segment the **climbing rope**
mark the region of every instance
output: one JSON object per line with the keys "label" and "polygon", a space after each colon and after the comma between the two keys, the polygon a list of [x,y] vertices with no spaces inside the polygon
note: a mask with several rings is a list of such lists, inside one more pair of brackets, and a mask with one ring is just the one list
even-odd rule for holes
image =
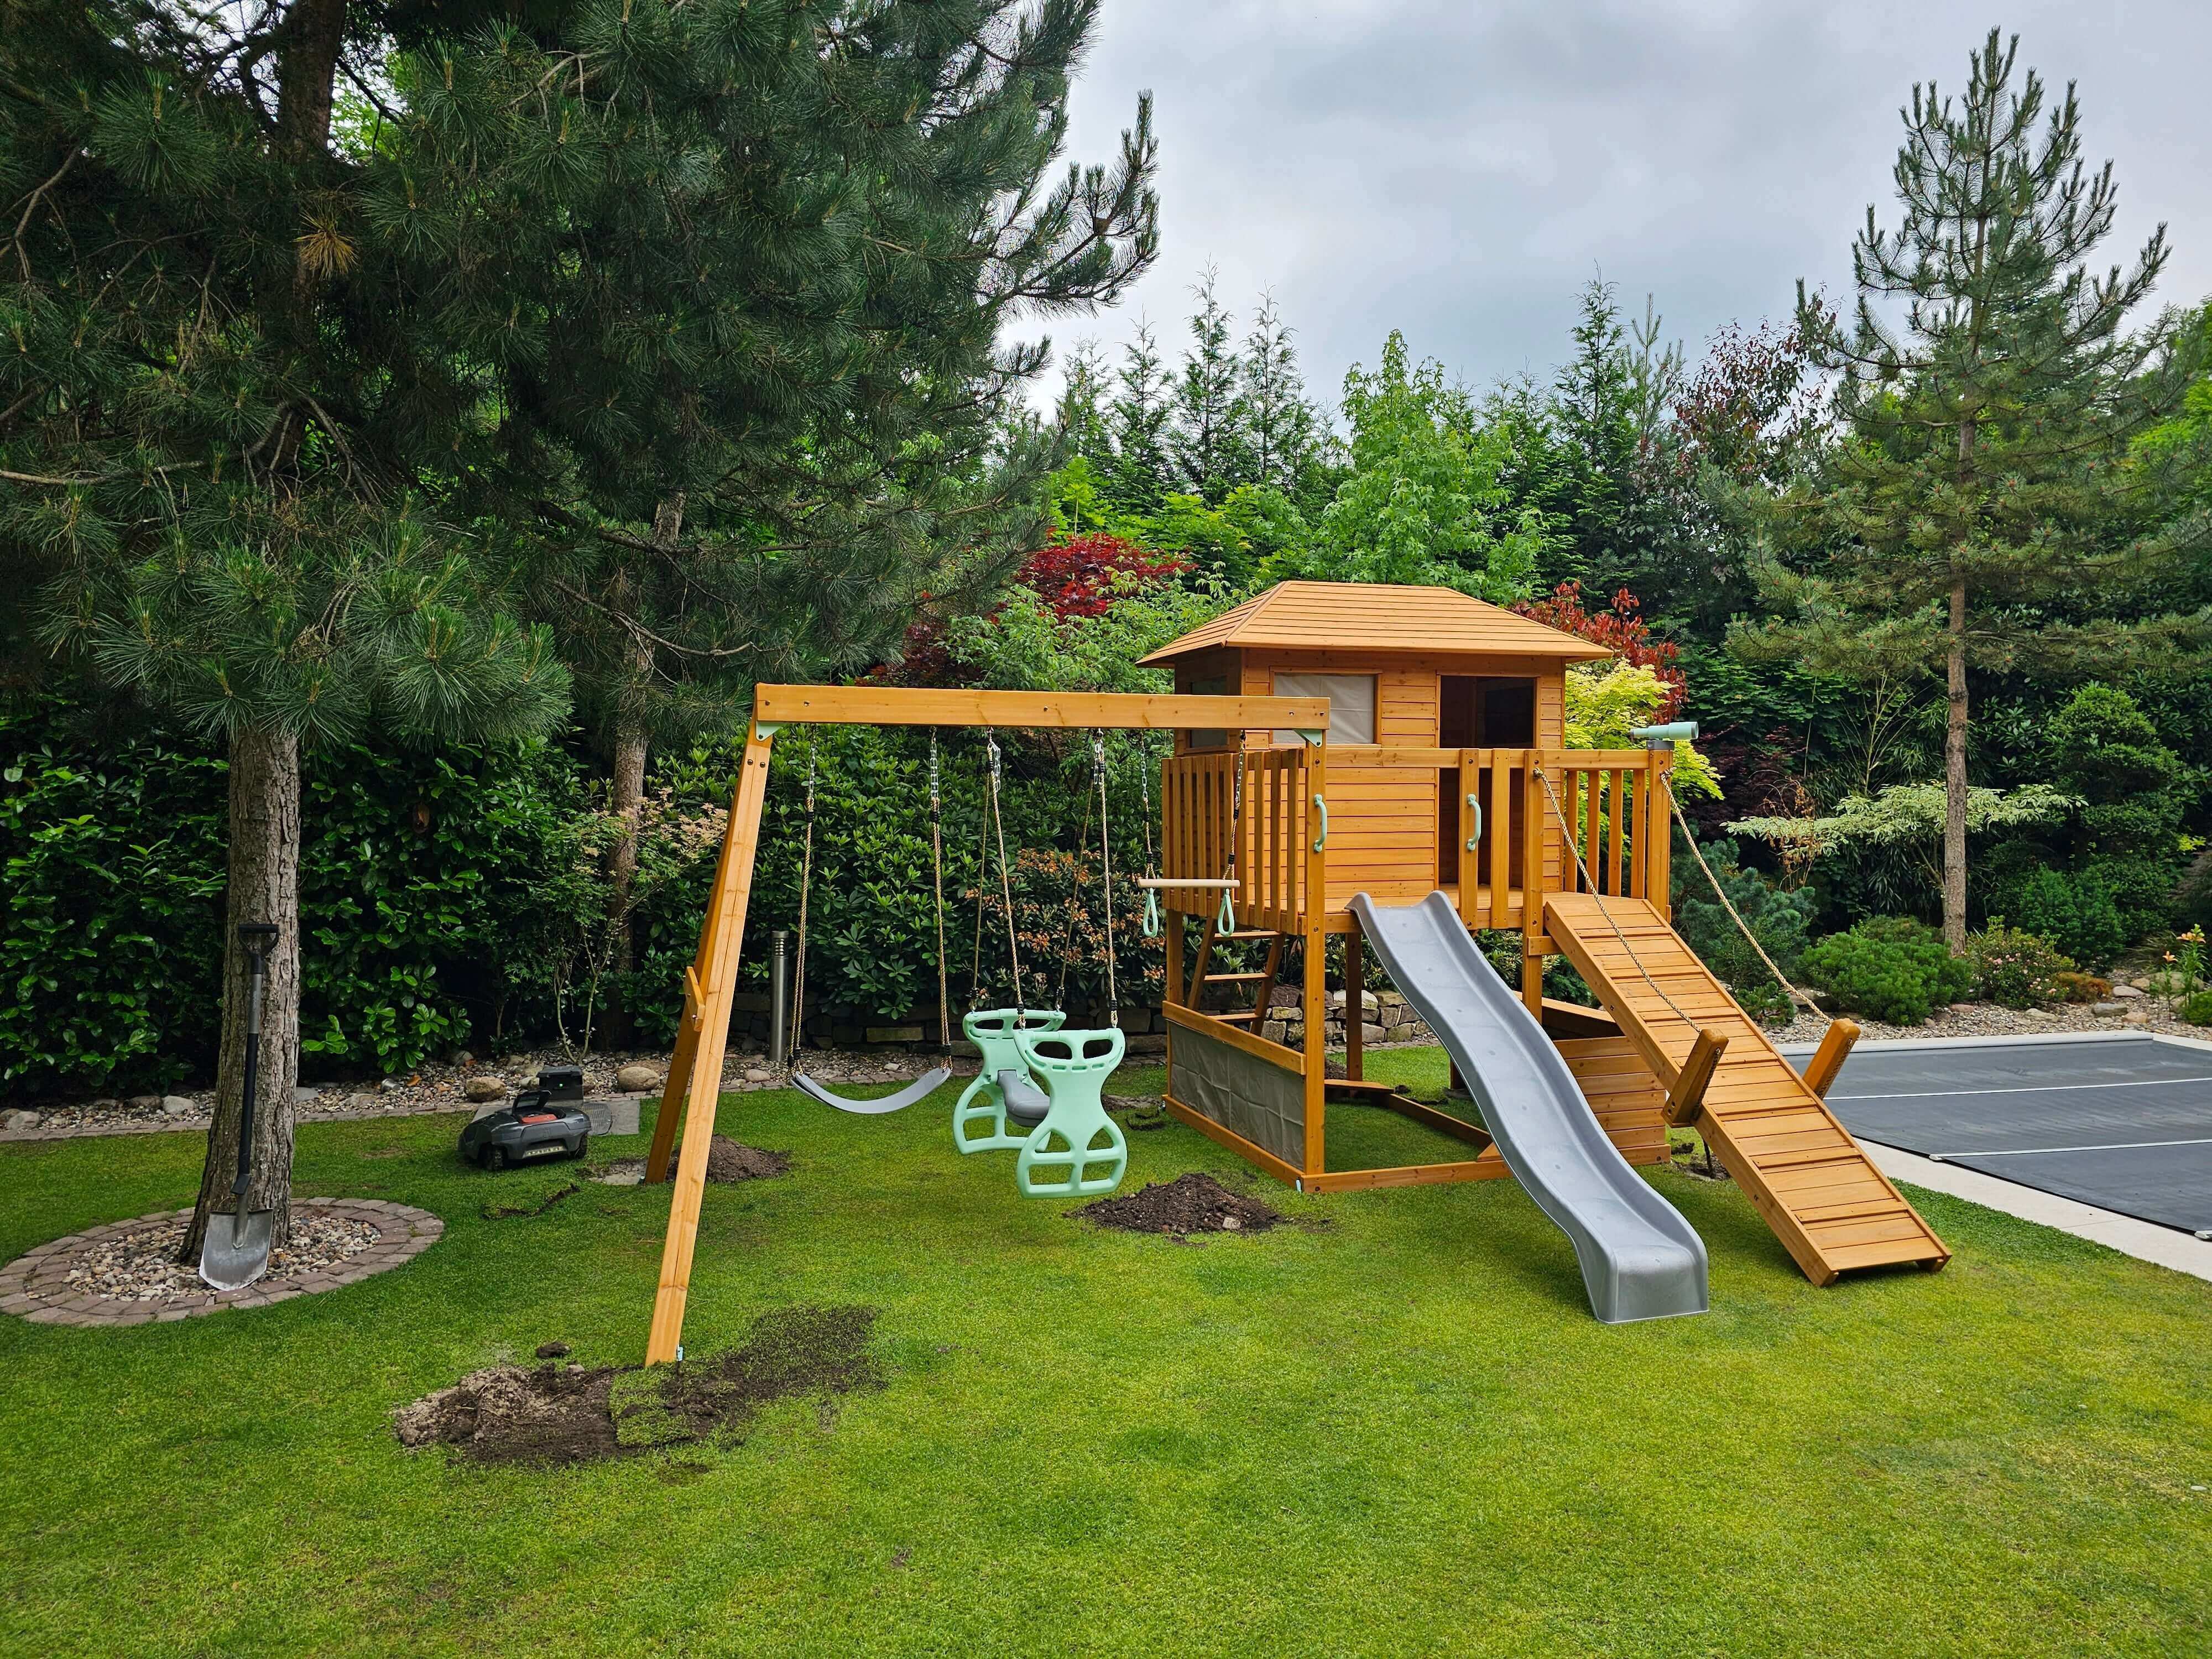
{"label": "climbing rope", "polygon": [[937,732],[932,727],[929,742],[929,796],[932,832],[940,1037],[940,1047],[950,1048],[949,998],[944,891],[944,859],[942,848],[939,763]]}
{"label": "climbing rope", "polygon": [[1674,821],[1679,823],[1693,857],[1726,912],[1789,998],[1793,1011],[1803,1006],[1818,1014],[1826,1024],[1833,1024],[1832,1018],[1797,990],[1772,960],[1735,907],[1704,857],[1671,785],[1671,780],[1662,774],[1661,782],[1665,789]]}
{"label": "climbing rope", "polygon": [[1542,782],[1554,814],[1562,827],[1565,845],[1591,896],[1601,897],[1597,908],[1642,976],[1668,1008],[1692,1030],[1703,1030],[1701,1024],[1677,1005],[1642,961],[1629,938],[1602,902],[1598,884],[1586,864],[1571,824],[1565,817],[1546,769],[1540,764],[1533,769],[1537,778]]}
{"label": "climbing rope", "polygon": [[811,741],[808,747],[808,769],[805,806],[805,821],[800,908],[798,924],[798,944],[789,1038],[784,1052],[795,1061],[803,1030],[808,937],[808,920],[816,811],[817,757]]}

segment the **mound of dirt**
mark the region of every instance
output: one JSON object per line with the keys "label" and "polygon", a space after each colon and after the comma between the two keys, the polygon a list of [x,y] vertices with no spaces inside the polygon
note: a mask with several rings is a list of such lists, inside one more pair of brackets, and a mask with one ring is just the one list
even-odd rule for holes
{"label": "mound of dirt", "polygon": [[[886,1386],[883,1368],[868,1349],[878,1313],[872,1307],[799,1307],[775,1310],[757,1318],[744,1346],[650,1369],[548,1364],[533,1369],[506,1364],[483,1369],[398,1410],[393,1419],[397,1437],[410,1449],[443,1443],[465,1460],[483,1463],[570,1464],[688,1442],[738,1440],[763,1404],[790,1396],[836,1397]],[[539,1354],[566,1353],[566,1345],[549,1341]]]}
{"label": "mound of dirt", "polygon": [[707,1168],[707,1180],[718,1182],[737,1182],[749,1180],[774,1178],[788,1173],[791,1159],[787,1153],[749,1146],[728,1136],[716,1134],[710,1142]]}
{"label": "mound of dirt", "polygon": [[1264,1202],[1231,1192],[1209,1175],[1192,1171],[1169,1183],[1150,1183],[1136,1193],[1110,1196],[1074,1212],[1101,1226],[1136,1232],[1182,1235],[1214,1231],[1262,1231],[1281,1223],[1285,1218]]}
{"label": "mound of dirt", "polygon": [[775,1400],[794,1396],[833,1397],[886,1386],[882,1369],[867,1348],[877,1315],[872,1307],[801,1307],[774,1310],[756,1320],[748,1342],[738,1348],[646,1372],[629,1372],[618,1380],[610,1403],[617,1439],[625,1449],[710,1439],[738,1440],[760,1407]]}
{"label": "mound of dirt", "polygon": [[444,1443],[471,1462],[568,1463],[611,1456],[618,1447],[607,1400],[617,1370],[549,1364],[533,1370],[509,1364],[483,1369],[401,1408],[394,1419],[398,1437],[408,1448]]}

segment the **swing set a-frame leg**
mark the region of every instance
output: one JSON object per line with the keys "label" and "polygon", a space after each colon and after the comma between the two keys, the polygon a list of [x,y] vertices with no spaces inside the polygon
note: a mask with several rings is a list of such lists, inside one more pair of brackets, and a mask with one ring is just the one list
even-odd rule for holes
{"label": "swing set a-frame leg", "polygon": [[692,1261],[735,992],[738,965],[756,860],[768,780],[771,736],[757,726],[749,732],[697,953],[687,976],[684,1011],[647,1162],[647,1182],[666,1180],[679,1101],[684,1103],[684,1129],[647,1354],[647,1365],[678,1358]]}

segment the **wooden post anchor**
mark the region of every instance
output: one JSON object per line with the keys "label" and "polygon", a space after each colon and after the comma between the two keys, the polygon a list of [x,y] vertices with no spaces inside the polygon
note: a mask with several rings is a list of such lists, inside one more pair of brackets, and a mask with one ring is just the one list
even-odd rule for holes
{"label": "wooden post anchor", "polygon": [[1861,1028],[1851,1020],[1838,1018],[1830,1024],[1804,1073],[1805,1084],[1815,1096],[1825,1101],[1826,1095],[1861,1033]]}
{"label": "wooden post anchor", "polygon": [[1711,1030],[1701,1030],[1668,1093],[1663,1115],[1667,1124],[1684,1127],[1695,1121],[1718,1063],[1728,1045],[1728,1037]]}

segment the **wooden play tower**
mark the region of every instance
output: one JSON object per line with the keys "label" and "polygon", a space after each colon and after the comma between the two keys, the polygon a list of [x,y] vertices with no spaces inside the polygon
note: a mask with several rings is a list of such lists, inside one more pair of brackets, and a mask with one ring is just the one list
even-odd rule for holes
{"label": "wooden play tower", "polygon": [[[1359,986],[1364,948],[1352,896],[1391,906],[1445,893],[1468,929],[1520,934],[1522,998],[1567,1061],[1607,1137],[1631,1164],[1665,1159],[1667,1125],[1695,1125],[1809,1278],[1825,1285],[1850,1269],[1907,1262],[1940,1267],[1949,1254],[1822,1103],[1856,1030],[1839,1021],[1802,1077],[1670,927],[1670,749],[1574,750],[1564,747],[1565,674],[1571,665],[1610,655],[1603,647],[1443,588],[1287,581],[1146,658],[1174,673],[1175,693],[1155,696],[762,685],[653,1141],[647,1179],[676,1181],[647,1363],[677,1358],[774,735],[782,725],[813,722],[1173,731],[1176,743],[1160,777],[1170,1109],[1177,1118],[1303,1191],[1495,1179],[1511,1173],[1482,1128],[1363,1078],[1362,1011],[1356,990],[1346,1006],[1345,1077],[1328,1076],[1323,961],[1329,939],[1342,939],[1349,986]],[[1467,1145],[1464,1158],[1393,1169],[1329,1169],[1326,1123],[1332,1097],[1395,1109]],[[1564,953],[1604,1005],[1595,1009],[1542,997],[1543,960]],[[1304,969],[1279,1026],[1275,993],[1294,941]],[[1269,1036],[1300,1026],[1297,1047]]]}
{"label": "wooden play tower", "polygon": [[[1164,876],[1234,880],[1230,928],[1222,928],[1215,889],[1168,889],[1169,1107],[1176,1116],[1286,1182],[1309,1191],[1490,1179],[1510,1173],[1483,1131],[1364,1079],[1360,1007],[1347,999],[1345,1078],[1326,1076],[1322,975],[1303,974],[1297,1048],[1267,1040],[1279,967],[1292,939],[1310,965],[1340,935],[1349,987],[1361,981],[1362,935],[1348,902],[1360,891],[1387,905],[1445,893],[1468,928],[1521,934],[1522,998],[1568,1061],[1607,1136],[1632,1164],[1664,1160],[1668,1124],[1696,1124],[1809,1277],[1822,1284],[1852,1268],[1910,1261],[1940,1267],[1948,1253],[1822,1103],[1856,1029],[1840,1022],[1802,1077],[1670,927],[1671,748],[1601,750],[1564,748],[1565,673],[1571,664],[1610,656],[1603,647],[1446,589],[1288,581],[1148,657],[1189,695],[1321,696],[1330,700],[1326,744],[1279,729],[1182,731],[1163,772]],[[1332,1096],[1389,1106],[1470,1145],[1465,1159],[1390,1169],[1331,1170],[1326,1113]],[[1604,1005],[1601,1010],[1543,998],[1543,962],[1564,953]]]}

